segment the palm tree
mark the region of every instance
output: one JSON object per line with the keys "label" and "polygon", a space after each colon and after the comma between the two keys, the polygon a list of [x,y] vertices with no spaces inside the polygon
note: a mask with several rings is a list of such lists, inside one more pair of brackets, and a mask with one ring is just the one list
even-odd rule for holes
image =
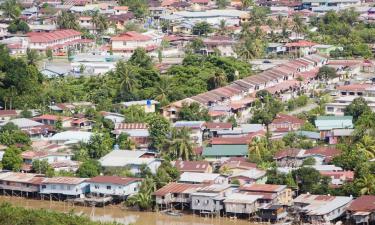
{"label": "palm tree", "polygon": [[292,30],[296,33],[298,37],[305,32],[305,26],[301,18],[298,14],[295,14],[293,17],[293,26]]}
{"label": "palm tree", "polygon": [[156,185],[153,179],[149,177],[148,177],[143,180],[140,189],[138,193],[132,196],[130,196],[126,202],[127,205],[134,206],[138,206],[140,210],[146,210],[151,208],[153,203],[152,193],[157,190],[156,189]]}
{"label": "palm tree", "polygon": [[39,54],[38,53],[35,49],[31,49],[27,48],[27,53],[26,51],[27,55],[26,53],[27,57],[27,63],[30,65],[35,65],[39,58]]}
{"label": "palm tree", "polygon": [[193,144],[191,143],[190,132],[187,128],[183,128],[181,129],[173,129],[172,131],[171,140],[169,144],[168,152],[171,157],[171,158],[175,159],[190,160],[193,158],[194,154],[193,148]]}
{"label": "palm tree", "polygon": [[250,143],[248,148],[249,152],[249,156],[250,154],[256,156],[257,156],[260,160],[262,156],[261,143],[261,139],[259,138],[254,138]]}
{"label": "palm tree", "polygon": [[209,89],[215,89],[221,87],[225,85],[227,81],[227,77],[225,75],[222,71],[216,71],[214,75],[208,81],[208,83],[210,87]]}
{"label": "palm tree", "polygon": [[369,135],[364,135],[356,146],[358,150],[362,151],[366,156],[369,159],[371,159],[375,158],[375,139]]}
{"label": "palm tree", "polygon": [[374,175],[370,174],[367,175],[361,178],[357,179],[356,183],[359,188],[360,186],[360,193],[363,195],[369,195],[374,194],[375,190],[375,179]]}
{"label": "palm tree", "polygon": [[92,25],[93,23],[94,28],[97,32],[97,34],[99,34],[103,32],[104,30],[108,29],[108,21],[106,17],[102,14],[99,13],[99,11],[93,11],[91,15],[92,21]]}
{"label": "palm tree", "polygon": [[166,76],[161,76],[160,80],[157,85],[155,90],[154,95],[155,100],[159,101],[162,103],[168,103],[169,101],[169,97],[172,93],[171,92],[171,83],[170,79]]}
{"label": "palm tree", "polygon": [[3,87],[4,85],[4,81],[6,77],[6,73],[2,72],[0,72],[0,87]]}
{"label": "palm tree", "polygon": [[278,28],[279,27],[282,27],[283,23],[283,16],[280,14],[278,14],[276,19],[277,23]]}
{"label": "palm tree", "polygon": [[253,6],[253,1],[251,0],[241,0],[241,7],[243,10],[249,8],[252,4]]}
{"label": "palm tree", "polygon": [[6,0],[6,1],[2,3],[1,8],[3,11],[3,16],[8,19],[14,20],[18,18],[19,17],[21,13],[21,9],[17,1],[15,0]]}
{"label": "palm tree", "polygon": [[60,29],[70,29],[79,30],[79,28],[80,28],[76,18],[75,14],[69,12],[63,11],[62,11],[60,15],[57,18],[57,24]]}
{"label": "palm tree", "polygon": [[221,35],[225,35],[227,32],[227,28],[226,21],[224,20],[220,20],[219,28],[218,29],[218,33]]}
{"label": "palm tree", "polygon": [[123,61],[121,60],[117,62],[115,70],[115,74],[120,80],[120,86],[122,90],[122,93],[128,93],[132,92],[136,84],[136,81],[134,71],[131,65],[129,65]]}

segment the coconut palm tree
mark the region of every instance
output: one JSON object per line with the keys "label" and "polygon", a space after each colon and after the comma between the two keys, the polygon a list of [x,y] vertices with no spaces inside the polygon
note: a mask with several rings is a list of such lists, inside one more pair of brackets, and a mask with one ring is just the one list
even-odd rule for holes
{"label": "coconut palm tree", "polygon": [[180,129],[173,129],[172,131],[171,140],[169,144],[168,152],[171,158],[175,159],[190,160],[193,158],[194,154],[193,148],[193,144],[191,143],[190,132],[187,128],[184,128]]}
{"label": "coconut palm tree", "polygon": [[136,80],[134,70],[132,66],[128,64],[121,60],[117,62],[115,70],[115,74],[120,80],[120,86],[122,90],[122,93],[131,93],[133,90],[136,84]]}
{"label": "coconut palm tree", "polygon": [[306,29],[304,24],[301,18],[298,14],[295,14],[293,17],[293,25],[292,30],[296,33],[298,37],[305,32]]}
{"label": "coconut palm tree", "polygon": [[95,30],[97,31],[97,34],[99,34],[103,32],[104,30],[108,29],[108,20],[104,15],[99,13],[99,11],[94,11],[91,13],[92,23],[93,25]]}
{"label": "coconut palm tree", "polygon": [[218,33],[221,35],[225,35],[227,32],[227,25],[225,20],[220,20],[219,26],[218,29]]}
{"label": "coconut palm tree", "polygon": [[360,193],[363,195],[370,195],[375,193],[375,179],[374,175],[370,174],[367,175],[361,178],[357,179],[356,184],[360,189]]}
{"label": "coconut palm tree", "polygon": [[159,101],[162,103],[168,103],[169,101],[169,97],[172,93],[171,84],[170,78],[169,78],[166,76],[161,76],[160,80],[157,85],[155,90],[154,95],[155,100]]}
{"label": "coconut palm tree", "polygon": [[26,57],[27,55],[27,63],[30,65],[35,65],[38,60],[39,60],[39,56],[38,52],[34,49],[31,49],[27,48]]}
{"label": "coconut palm tree", "polygon": [[369,135],[364,135],[356,146],[358,150],[362,151],[366,156],[367,158],[371,159],[375,158],[375,139]]}
{"label": "coconut palm tree", "polygon": [[225,85],[227,81],[227,77],[225,75],[222,71],[216,71],[214,75],[208,80],[209,88],[210,89],[215,89],[221,87]]}
{"label": "coconut palm tree", "polygon": [[8,19],[14,20],[18,18],[19,17],[21,13],[21,9],[17,1],[15,0],[7,0],[1,4],[1,8],[3,12],[3,17],[7,18]]}
{"label": "coconut palm tree", "polygon": [[80,28],[76,18],[75,14],[69,12],[63,11],[62,11],[60,15],[57,18],[57,24],[60,29],[70,29],[79,30],[79,28]]}
{"label": "coconut palm tree", "polygon": [[251,161],[258,162],[262,161],[263,154],[266,150],[266,146],[267,146],[266,142],[264,138],[253,138],[253,139],[249,144],[248,148],[249,152],[249,157]]}
{"label": "coconut palm tree", "polygon": [[141,211],[146,210],[151,208],[153,203],[152,193],[157,190],[156,189],[156,185],[155,181],[152,178],[148,177],[143,180],[140,189],[138,193],[132,196],[130,196],[126,202],[127,205],[132,206],[138,206]]}

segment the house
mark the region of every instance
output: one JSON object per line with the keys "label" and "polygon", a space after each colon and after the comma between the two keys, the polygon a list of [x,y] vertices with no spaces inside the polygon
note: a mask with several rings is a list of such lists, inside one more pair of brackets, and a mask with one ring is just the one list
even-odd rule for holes
{"label": "house", "polygon": [[90,193],[95,195],[102,196],[111,196],[115,198],[124,199],[128,196],[132,195],[137,193],[141,184],[142,179],[138,178],[123,177],[117,176],[97,176],[85,181],[89,184]]}
{"label": "house", "polygon": [[300,129],[301,127],[305,122],[305,121],[294,116],[289,115],[285,114],[277,114],[275,118],[269,126],[270,131],[275,132],[280,132],[282,133],[292,131],[296,131]]}
{"label": "house", "polygon": [[224,176],[217,173],[205,173],[189,172],[185,172],[180,175],[179,183],[183,183],[200,184],[204,183],[211,184],[228,184],[228,178]]}
{"label": "house", "polygon": [[207,132],[209,137],[217,137],[218,130],[219,131],[226,131],[234,129],[232,123],[222,122],[207,122],[204,124],[205,130],[205,132]]}
{"label": "house", "polygon": [[233,193],[226,197],[224,201],[225,209],[226,214],[237,216],[245,216],[245,215],[249,217],[255,214],[258,210],[258,205],[259,207],[258,200],[263,196],[261,195],[255,195],[244,193]]}
{"label": "house", "polygon": [[55,152],[49,151],[37,151],[29,150],[21,153],[21,156],[26,164],[32,164],[32,162],[36,160],[41,160],[39,161],[45,160],[49,163],[65,161],[70,161],[73,155],[73,154],[69,152],[59,151]]}
{"label": "house", "polygon": [[80,197],[80,198],[84,197],[85,194],[89,192],[89,187],[87,183],[87,179],[85,178],[67,177],[54,177],[52,178],[46,178],[42,181],[40,190],[40,194],[43,195],[51,195],[58,196],[64,199],[73,197],[74,198]]}
{"label": "house", "polygon": [[278,204],[286,205],[290,205],[292,202],[292,190],[290,189],[285,185],[262,184],[257,184],[253,183],[254,184],[246,184],[240,187],[239,190],[241,192],[257,195],[262,195],[262,197],[258,200],[262,207],[269,204],[274,205],[280,205]]}
{"label": "house", "polygon": [[266,171],[255,168],[252,169],[236,173],[233,173],[229,178],[231,182],[232,182],[236,180],[238,181],[240,185],[255,183],[261,184],[265,184],[266,180],[267,182]]}
{"label": "house", "polygon": [[289,54],[294,54],[298,56],[305,56],[310,54],[314,52],[313,47],[317,44],[312,42],[304,40],[298,40],[298,41],[285,44],[286,49]]}
{"label": "house", "polygon": [[320,171],[320,173],[323,177],[324,176],[331,178],[331,182],[330,184],[334,187],[338,187],[346,183],[351,182],[354,180],[354,172],[352,171]]}
{"label": "house", "polygon": [[128,9],[129,10],[127,6],[115,6],[114,8],[113,6],[114,14],[115,15],[119,15],[128,13]]}
{"label": "house", "polygon": [[350,205],[347,209],[347,217],[349,217],[351,221],[355,223],[356,224],[372,224],[375,220],[375,195],[363,195],[358,198],[352,201]]}
{"label": "house", "polygon": [[238,157],[246,157],[248,154],[248,146],[249,145],[245,144],[237,145],[213,145],[208,147],[204,147],[202,155],[204,157],[208,160],[215,160],[223,158]]}
{"label": "house", "polygon": [[115,123],[120,123],[124,122],[125,119],[123,115],[118,113],[108,112],[103,112],[105,111],[101,112],[101,114],[105,119],[109,119],[110,120],[114,123],[117,124]]}
{"label": "house", "polygon": [[133,52],[138,48],[142,48],[149,52],[156,50],[161,43],[162,39],[162,37],[157,35],[145,34],[138,33],[134,31],[129,31],[113,37],[111,39],[111,48],[114,54],[118,54],[128,56],[130,57]]}
{"label": "house", "polygon": [[353,118],[352,116],[318,116],[315,121],[315,124],[320,133],[321,139],[325,139],[330,137],[331,135],[332,130],[337,129],[351,129],[354,127],[352,122]]}
{"label": "house", "polygon": [[0,122],[2,121],[7,122],[12,119],[18,117],[19,113],[15,110],[0,110]]}
{"label": "house", "polygon": [[268,43],[266,51],[267,54],[271,54],[275,55],[284,54],[286,51],[286,46],[285,48],[284,44],[280,43]]}
{"label": "house", "polygon": [[178,160],[174,162],[172,162],[172,164],[180,173],[189,172],[208,173],[212,173],[213,169],[209,162],[205,161],[182,161]]}
{"label": "house", "polygon": [[54,135],[48,139],[50,143],[52,143],[60,145],[69,145],[76,144],[80,142],[82,142],[87,143],[91,138],[93,134],[93,133],[85,131],[64,131]]}
{"label": "house", "polygon": [[196,212],[203,213],[208,213],[220,215],[224,209],[224,203],[225,197],[233,193],[234,188],[227,184],[211,184],[213,185],[206,186],[199,189],[195,192],[191,194],[191,208],[194,214]]}
{"label": "house", "polygon": [[133,141],[137,148],[147,148],[150,140],[149,137],[148,125],[145,123],[115,123],[115,127],[112,133],[116,135],[117,138],[122,132],[130,136],[128,137]]}
{"label": "house", "polygon": [[53,127],[49,125],[45,125],[42,123],[37,122],[33,120],[25,118],[17,118],[9,121],[10,122],[14,124],[21,130],[24,132],[25,132],[32,138],[38,138],[42,136],[46,136],[54,132],[54,128]]}
{"label": "house", "polygon": [[69,117],[56,115],[44,114],[45,115],[38,116],[33,118],[33,120],[44,124],[54,126],[60,121],[63,128],[67,128],[71,127],[71,125],[73,118]]}
{"label": "house", "polygon": [[113,150],[99,160],[99,162],[104,169],[119,168],[128,168],[132,173],[136,175],[140,173],[140,170],[143,165],[147,165],[147,166],[154,175],[161,164],[161,159],[146,156],[149,152],[141,150]]}
{"label": "house", "polygon": [[287,207],[288,206],[282,205],[267,205],[259,209],[258,216],[264,221],[276,222],[286,218],[288,216]]}
{"label": "house", "polygon": [[312,10],[313,12],[320,13],[325,13],[332,10],[334,11],[338,11],[346,9],[352,7],[359,6],[362,2],[358,0],[339,0],[329,1],[323,0],[325,1],[317,0],[303,0],[302,3],[303,3],[303,7]]}
{"label": "house", "polygon": [[201,49],[201,52],[206,55],[214,54],[218,53],[222,56],[235,57],[237,57],[237,54],[235,52],[235,45],[237,41],[229,37],[225,36],[211,36],[213,37],[205,38],[203,41],[205,48]]}
{"label": "house", "polygon": [[293,206],[299,213],[300,221],[312,223],[327,222],[332,221],[342,216],[352,201],[353,197],[335,196],[324,195],[320,195],[300,194],[297,198],[293,200],[294,206]]}
{"label": "house", "polygon": [[192,141],[199,146],[201,146],[203,141],[203,132],[205,128],[205,122],[203,121],[178,121],[173,124],[173,127],[178,129],[181,128],[186,128],[190,130],[190,136]]}
{"label": "house", "polygon": [[40,190],[40,185],[44,179],[43,175],[32,174],[28,173],[10,172],[3,172],[1,173],[0,174],[0,189],[3,193],[11,191],[12,193],[15,192],[19,193],[23,193],[27,196],[30,194],[37,194]]}
{"label": "house", "polygon": [[153,194],[155,197],[155,201],[160,210],[161,209],[166,208],[171,204],[182,209],[186,208],[190,208],[191,198],[191,194],[196,192],[196,190],[204,186],[200,184],[175,183],[170,183],[165,186],[159,189],[155,192]]}
{"label": "house", "polygon": [[64,30],[59,30],[48,32],[31,32],[27,33],[28,39],[28,48],[43,52],[49,49],[53,50],[55,52],[66,52],[70,48],[77,48],[84,45],[92,43],[92,40],[86,39],[81,39],[81,33],[77,31],[70,29]]}
{"label": "house", "polygon": [[156,109],[156,105],[160,104],[159,103],[158,101],[152,100],[143,100],[139,101],[134,101],[126,102],[122,102],[116,105],[118,107],[121,109],[125,109],[131,106],[137,106],[141,107],[144,111],[146,113],[154,113]]}
{"label": "house", "polygon": [[[355,99],[359,97],[351,95],[349,96],[344,96],[336,98],[333,102],[329,103],[327,103],[325,107],[326,113],[327,114],[329,115],[342,116],[346,113],[345,112],[346,107],[350,105]],[[365,97],[361,97],[362,98],[366,101],[371,110],[375,112],[375,97],[369,97],[363,96]],[[368,93],[369,90],[363,89],[361,90],[355,93],[357,94],[362,94],[366,92]],[[350,92],[350,94],[352,94],[356,92]]]}
{"label": "house", "polygon": [[248,162],[246,158],[240,157],[233,157],[226,160],[221,164],[220,169],[222,169],[226,168],[231,171],[231,174],[236,174],[250,170],[257,168],[257,165],[254,163]]}

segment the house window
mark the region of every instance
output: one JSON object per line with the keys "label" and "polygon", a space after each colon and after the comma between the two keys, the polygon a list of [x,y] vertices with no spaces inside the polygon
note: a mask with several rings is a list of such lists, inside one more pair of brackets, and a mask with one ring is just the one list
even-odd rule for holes
{"label": "house window", "polygon": [[107,186],[107,188],[106,186],[107,190],[111,190],[111,186]]}
{"label": "house window", "polygon": [[99,189],[99,185],[95,185],[95,189]]}
{"label": "house window", "polygon": [[349,92],[349,95],[353,95],[352,96],[356,94],[353,92]]}
{"label": "house window", "polygon": [[69,185],[67,185],[67,190],[71,190],[71,186]]}
{"label": "house window", "polygon": [[334,107],[327,107],[327,111],[329,112],[333,112],[334,111]]}
{"label": "house window", "polygon": [[125,46],[128,44],[124,41],[123,44]]}
{"label": "house window", "polygon": [[174,192],[173,197],[177,198],[175,197],[178,197],[178,195],[179,194],[175,193]]}
{"label": "house window", "polygon": [[52,185],[52,189],[55,190],[56,189],[56,185]]}
{"label": "house window", "polygon": [[42,185],[42,189],[46,189],[46,185]]}
{"label": "house window", "polygon": [[196,199],[195,202],[197,204],[201,203],[200,202],[199,199]]}

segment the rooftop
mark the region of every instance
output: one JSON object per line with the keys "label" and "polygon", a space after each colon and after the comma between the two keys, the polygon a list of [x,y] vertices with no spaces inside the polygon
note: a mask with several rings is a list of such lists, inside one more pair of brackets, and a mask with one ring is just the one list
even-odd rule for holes
{"label": "rooftop", "polygon": [[197,189],[203,186],[199,184],[195,184],[177,183],[170,183],[165,186],[159,189],[155,192],[154,191],[153,195],[158,196],[163,196],[170,193],[189,193],[193,192]]}
{"label": "rooftop", "polygon": [[260,192],[275,193],[279,192],[287,188],[287,186],[286,185],[282,185],[264,184],[248,184],[240,187],[241,192],[242,191],[253,192]]}
{"label": "rooftop", "polygon": [[180,177],[179,181],[181,182],[190,183],[205,183],[214,181],[216,179],[222,175],[215,173],[203,173],[189,172],[185,172],[181,174]]}
{"label": "rooftop", "polygon": [[353,201],[349,207],[348,210],[354,212],[375,212],[375,195],[363,195]]}
{"label": "rooftop", "polygon": [[214,157],[219,156],[223,157],[242,156],[247,156],[248,152],[248,148],[247,144],[239,144],[235,145],[214,145],[210,147],[205,147],[203,150],[203,151],[202,155],[206,157]]}
{"label": "rooftop", "polygon": [[127,185],[131,183],[140,181],[143,179],[137,178],[126,177],[114,176],[97,176],[87,180],[87,182],[96,183],[108,183],[120,185]]}
{"label": "rooftop", "polygon": [[77,185],[86,181],[88,179],[84,178],[68,177],[54,177],[52,178],[48,178],[44,179],[42,183],[45,184],[66,184]]}

